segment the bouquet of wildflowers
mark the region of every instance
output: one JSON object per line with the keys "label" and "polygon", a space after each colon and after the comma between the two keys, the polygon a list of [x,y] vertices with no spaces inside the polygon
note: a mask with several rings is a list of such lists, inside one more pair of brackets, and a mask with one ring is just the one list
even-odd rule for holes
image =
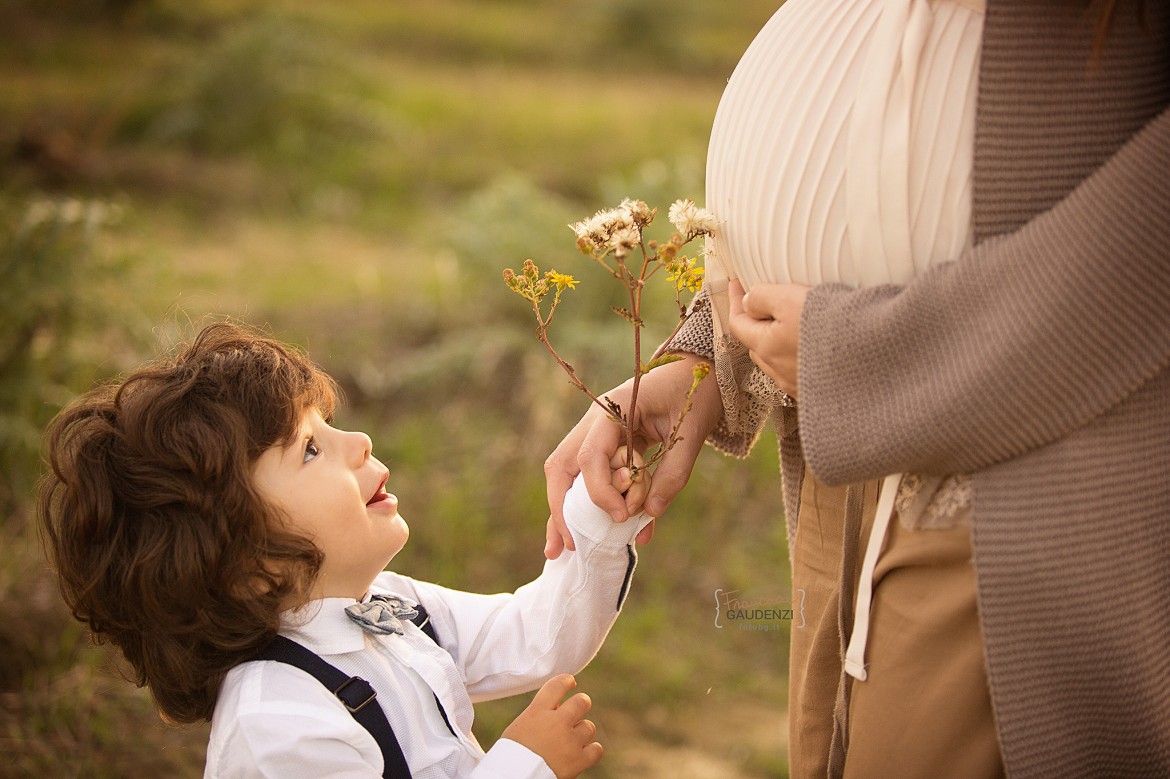
{"label": "bouquet of wildflowers", "polygon": [[[676,201],[669,209],[668,218],[676,230],[665,243],[645,239],[644,232],[658,212],[642,201],[626,199],[616,208],[598,211],[594,216],[570,226],[576,236],[576,247],[619,282],[627,292],[629,306],[613,307],[612,311],[629,322],[633,331],[633,381],[628,410],[607,397],[599,397],[583,383],[570,363],[560,356],[548,337],[548,331],[562,295],[578,285],[578,279],[553,269],[542,272],[531,259],[526,260],[521,270],[506,269],[503,274],[507,286],[530,303],[537,323],[536,336],[567,374],[570,381],[622,427],[626,441],[627,465],[636,479],[639,468],[634,465],[634,421],[641,377],[657,366],[680,359],[665,353],[665,346],[687,320],[688,309],[682,298],[684,291],[695,292],[702,286],[703,270],[695,258],[684,255],[682,249],[698,237],[712,235],[717,227],[714,217],[689,199]],[[642,338],[642,295],[647,281],[661,271],[672,286],[679,318],[673,332],[648,360],[643,361]],[[694,392],[709,371],[705,363],[695,368],[685,404],[667,439],[641,468],[652,468],[679,439],[678,430],[690,408]]]}

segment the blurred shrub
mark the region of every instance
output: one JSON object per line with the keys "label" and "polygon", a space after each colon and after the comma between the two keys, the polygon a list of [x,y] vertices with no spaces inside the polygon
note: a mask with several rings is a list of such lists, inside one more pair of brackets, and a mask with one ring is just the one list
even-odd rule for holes
{"label": "blurred shrub", "polygon": [[108,258],[94,246],[100,231],[119,217],[119,207],[103,201],[37,199],[27,203],[0,202],[0,285],[7,299],[0,311],[0,509],[6,519],[28,496],[39,468],[37,455],[43,428],[60,407],[99,378],[121,368],[116,356],[133,349],[134,333],[146,329],[135,309],[130,260]]}
{"label": "blurred shrub", "polygon": [[0,11],[19,14],[36,14],[62,21],[70,20],[88,22],[95,19],[121,22],[133,15],[156,4],[156,0],[5,0],[0,6]]}
{"label": "blurred shrub", "polygon": [[582,4],[589,38],[596,49],[620,60],[655,64],[659,66],[676,67],[686,63],[686,51],[680,44],[685,31],[696,16],[694,4],[675,0],[591,0]]}
{"label": "blurred shrub", "polygon": [[142,336],[147,328],[135,302],[144,298],[137,286],[134,261],[127,257],[112,258],[102,247],[102,235],[123,216],[121,207],[102,200],[34,199],[27,201],[0,200],[0,282],[7,298],[0,314],[0,655],[5,661],[0,672],[0,737],[12,748],[7,767],[0,767],[0,775],[114,777],[141,770],[163,776],[182,760],[194,769],[201,756],[188,753],[157,759],[149,748],[132,756],[109,748],[123,727],[143,735],[161,727],[145,692],[116,683],[101,667],[110,653],[88,647],[83,628],[71,619],[44,562],[29,515],[30,496],[40,470],[38,456],[43,428],[60,407],[98,380],[123,369],[142,352]]}
{"label": "blurred shrub", "polygon": [[[332,362],[356,401],[423,407],[443,396],[448,404],[476,407],[477,428],[483,425],[485,413],[506,421],[510,432],[542,449],[550,437],[567,429],[588,404],[583,395],[568,387],[565,376],[533,336],[535,324],[530,306],[505,287],[501,273],[505,267],[517,268],[530,257],[545,270],[555,268],[578,278],[578,287],[563,297],[549,338],[592,390],[600,393],[627,378],[633,370],[632,331],[626,320],[612,313],[611,306],[629,305],[624,288],[578,249],[568,224],[588,217],[598,208],[615,206],[625,196],[641,196],[636,187],[612,202],[576,205],[513,173],[497,178],[450,210],[430,239],[432,262],[417,262],[395,279],[393,308],[359,315],[352,309],[348,320],[370,330],[369,338],[351,330],[331,346]],[[645,301],[648,327],[644,336],[644,360],[678,320],[670,287],[661,273],[651,283]],[[671,231],[665,213],[670,203],[664,199],[657,203],[661,213],[650,233],[663,237]],[[476,435],[476,429],[465,429],[464,438]]]}
{"label": "blurred shrub", "polygon": [[751,38],[779,4],[773,0],[738,0],[734,3],[715,4],[701,0],[573,0],[569,5],[573,16],[579,20],[576,41],[580,45],[576,56],[583,61],[598,61],[600,67],[636,68],[674,74],[727,77]]}
{"label": "blurred shrub", "polygon": [[358,72],[338,46],[319,34],[287,21],[263,17],[227,29],[217,40],[161,75],[159,82],[147,92],[154,94],[125,122],[124,135],[209,154],[252,154],[281,161],[310,159],[353,143],[383,137],[391,132],[390,122],[371,98]]}
{"label": "blurred shrub", "polygon": [[[696,196],[696,177],[682,164],[672,167],[660,161],[650,161],[628,176],[610,176],[602,179],[603,199],[585,205],[567,201],[516,174],[499,178],[466,199],[442,234],[446,246],[459,258],[462,278],[479,278],[484,290],[467,290],[484,306],[524,326],[534,322],[529,306],[505,288],[499,276],[504,267],[518,268],[531,257],[542,270],[556,269],[576,277],[580,284],[564,297],[549,335],[556,341],[603,354],[606,362],[614,362],[614,353],[629,341],[630,328],[624,319],[614,315],[609,307],[629,304],[624,288],[601,267],[577,250],[570,224],[587,218],[599,209],[616,207],[624,198],[643,199],[660,213],[646,235],[664,240],[673,231],[665,215],[674,199]],[[651,336],[667,334],[676,321],[671,286],[659,275],[648,284],[645,300],[648,331]],[[632,358],[621,362],[623,370],[632,367]],[[468,289],[462,280],[458,287]]]}
{"label": "blurred shrub", "polygon": [[622,172],[611,172],[601,177],[599,186],[603,200],[615,204],[627,197],[637,198],[659,208],[661,214],[656,220],[659,229],[667,233],[671,228],[666,219],[666,213],[671,203],[680,198],[690,198],[699,203],[704,203],[704,158],[697,153],[668,160],[653,158],[643,160],[630,171]]}

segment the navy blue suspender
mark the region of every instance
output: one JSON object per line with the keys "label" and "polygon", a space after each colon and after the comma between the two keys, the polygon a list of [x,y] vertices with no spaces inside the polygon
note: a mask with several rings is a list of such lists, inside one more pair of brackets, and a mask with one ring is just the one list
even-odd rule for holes
{"label": "navy blue suspender", "polygon": [[[314,677],[333,693],[352,715],[373,737],[381,749],[384,760],[383,779],[410,779],[411,775],[400,745],[381,707],[376,701],[377,693],[365,679],[346,674],[310,650],[286,637],[278,635],[273,642],[251,659],[282,662],[298,668]],[[418,604],[419,615],[412,621],[421,628],[426,635],[438,644],[434,629],[424,608]],[[436,696],[436,703],[449,729],[455,732]]]}

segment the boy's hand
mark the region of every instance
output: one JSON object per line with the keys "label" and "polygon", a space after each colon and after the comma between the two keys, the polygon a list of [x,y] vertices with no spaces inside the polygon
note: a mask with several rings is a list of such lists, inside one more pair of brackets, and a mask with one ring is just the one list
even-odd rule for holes
{"label": "boy's hand", "polygon": [[602,744],[592,741],[597,729],[592,722],[583,718],[591,707],[591,699],[583,693],[579,693],[561,702],[565,694],[577,685],[573,675],[562,674],[546,682],[535,696],[531,704],[504,731],[502,736],[521,744],[542,758],[559,779],[573,779],[600,760],[603,753]]}
{"label": "boy's hand", "polygon": [[627,465],[627,447],[621,446],[610,460],[613,487],[625,496],[627,509],[630,516],[641,511],[651,486],[651,475],[649,471],[643,469],[644,461],[642,455],[635,450],[633,456],[634,467],[638,470],[635,481]]}

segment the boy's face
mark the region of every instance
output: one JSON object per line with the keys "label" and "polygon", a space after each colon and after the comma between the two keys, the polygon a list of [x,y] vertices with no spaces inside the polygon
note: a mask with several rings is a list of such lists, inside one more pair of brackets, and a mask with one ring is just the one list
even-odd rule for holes
{"label": "boy's face", "polygon": [[293,529],[311,539],[325,556],[313,593],[313,597],[362,597],[374,579],[405,544],[410,531],[397,510],[397,498],[385,490],[389,472],[371,453],[372,443],[365,433],[340,431],[327,424],[316,409],[308,409],[302,417],[300,435],[289,447],[269,449],[258,458],[254,471],[255,483],[262,496],[283,510]]}

